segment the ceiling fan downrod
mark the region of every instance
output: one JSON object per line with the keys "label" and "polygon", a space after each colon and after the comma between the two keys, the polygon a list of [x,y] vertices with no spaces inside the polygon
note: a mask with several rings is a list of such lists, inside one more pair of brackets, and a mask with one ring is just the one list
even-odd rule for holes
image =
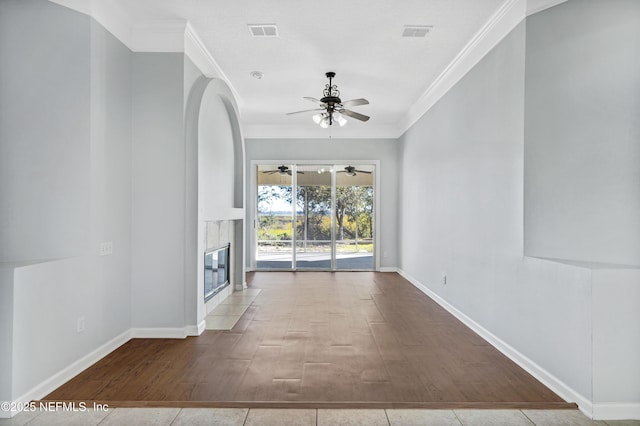
{"label": "ceiling fan downrod", "polygon": [[325,75],[329,79],[329,83],[325,85],[325,88],[323,92],[324,97],[319,100],[327,105],[327,113],[329,121],[329,125],[333,125],[333,114],[335,110],[335,105],[341,103],[340,94],[337,85],[333,85],[332,80],[335,76],[335,72],[326,72]]}

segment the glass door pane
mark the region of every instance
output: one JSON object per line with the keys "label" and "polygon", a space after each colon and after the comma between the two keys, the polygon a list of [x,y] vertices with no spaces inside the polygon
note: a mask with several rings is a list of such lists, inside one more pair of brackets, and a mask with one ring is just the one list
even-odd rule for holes
{"label": "glass door pane", "polygon": [[297,177],[296,204],[296,269],[331,269],[333,253],[332,236],[332,225],[333,211],[331,203],[332,197],[332,167],[327,165],[299,165]]}
{"label": "glass door pane", "polygon": [[335,232],[336,269],[361,270],[372,270],[374,266],[373,238],[374,222],[374,175],[375,167],[371,165],[336,165],[336,192],[335,199],[336,209]]}
{"label": "glass door pane", "polygon": [[293,269],[293,180],[292,175],[293,165],[258,165],[257,170],[257,244],[256,265],[257,269]]}

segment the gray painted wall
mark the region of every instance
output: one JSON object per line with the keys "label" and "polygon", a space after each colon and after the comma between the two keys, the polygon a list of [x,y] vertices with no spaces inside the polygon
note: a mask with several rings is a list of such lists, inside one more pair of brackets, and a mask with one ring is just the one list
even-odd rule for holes
{"label": "gray painted wall", "polygon": [[[636,404],[636,418],[640,416],[637,409],[640,404],[640,363],[638,354],[640,353],[640,310],[637,305],[640,300],[640,269],[602,269],[593,271],[593,382],[594,390],[593,397],[594,403],[615,405],[619,404]],[[604,412],[598,418],[612,418],[611,413]]]}
{"label": "gray painted wall", "polygon": [[198,242],[198,150],[197,127],[197,111],[200,103],[202,89],[208,80],[189,58],[185,56],[184,61],[184,90],[185,142],[186,170],[185,177],[185,216],[187,220],[185,227],[185,261],[184,265],[185,301],[185,312],[184,325],[198,325],[198,272],[197,267],[200,257],[197,250]]}
{"label": "gray painted wall", "polygon": [[0,207],[0,261],[17,261],[81,255],[89,248],[90,230],[90,143],[90,92],[91,88],[90,59],[90,21],[88,17],[45,1],[22,0],[9,0],[0,2],[0,129],[0,196],[3,201]]}
{"label": "gray painted wall", "polygon": [[130,328],[131,310],[131,276],[132,254],[131,249],[132,227],[132,101],[132,52],[100,25],[92,19],[91,26],[91,190],[92,230],[90,247],[87,254],[94,260],[101,242],[108,241],[113,243],[113,255],[97,257],[97,267],[100,272],[93,279],[97,281],[97,288],[85,306],[87,320],[103,331],[102,343]]}
{"label": "gray painted wall", "polygon": [[[279,140],[271,139],[246,139],[246,153],[247,177],[252,160],[294,161],[299,160],[380,160],[380,211],[376,219],[380,221],[380,267],[396,267],[398,263],[398,177],[399,173],[398,156],[398,141],[391,139],[374,139],[370,140],[354,139],[349,140],[331,139],[310,139],[306,140],[288,139]],[[252,232],[249,227],[247,234],[247,247],[251,249]],[[247,223],[251,223],[251,212],[247,211]],[[248,209],[252,204],[248,198],[245,205]],[[247,185],[254,185],[252,181]],[[251,257],[247,256],[247,263]],[[246,197],[250,196],[249,190]]]}
{"label": "gray painted wall", "polygon": [[133,58],[133,219],[132,327],[137,328],[166,328],[179,333],[187,326],[195,327],[204,317],[204,303],[201,299],[203,288],[199,283],[204,239],[199,237],[204,230],[204,221],[221,209],[231,209],[234,204],[234,146],[228,110],[216,92],[207,96],[208,88],[221,82],[204,78],[192,62],[181,53],[134,53]]}
{"label": "gray painted wall", "polygon": [[[71,364],[130,328],[131,222],[131,52],[99,25],[86,16],[43,0],[0,1],[1,79],[2,83],[1,146],[2,228],[3,260],[38,260],[3,264],[15,271],[12,284],[13,336],[8,342],[12,355],[10,399],[21,396]],[[111,256],[98,257],[99,244],[110,240],[115,250]],[[76,321],[83,315],[87,329],[81,333],[76,333]]]}
{"label": "gray painted wall", "polygon": [[[612,263],[637,263],[638,211],[638,122],[638,59],[638,3],[633,1],[572,1],[529,18],[527,26],[519,26],[398,141],[392,140],[248,140],[246,160],[345,160],[380,159],[381,205],[383,267],[399,267],[589,400],[609,402],[637,402],[637,358],[628,356],[640,350],[637,327],[620,327],[636,318],[637,274],[630,272],[596,272],[596,287],[590,269],[524,257],[521,253]],[[195,193],[187,168],[193,165],[193,150],[184,146],[184,98],[199,76],[182,54],[133,54],[91,19],[43,0],[0,1],[0,196],[0,262],[13,271],[13,261],[73,256],[69,259],[21,264],[16,277],[2,271],[3,314],[13,310],[11,327],[0,327],[0,345],[11,345],[11,353],[0,350],[0,366],[11,364],[11,385],[1,374],[0,399],[13,399],[131,327],[183,327],[190,319],[183,289],[189,275],[184,251],[196,216],[184,205]],[[549,238],[553,225],[568,233],[566,238],[587,235],[593,242]],[[114,242],[114,255],[97,257],[100,241]],[[86,316],[86,332],[75,333],[76,318]],[[535,210],[540,204],[547,211],[563,208],[551,219]],[[624,371],[610,372],[610,365],[624,366]],[[443,271],[448,275],[447,286],[440,285]],[[592,134],[609,141],[605,148]],[[4,284],[13,279],[16,293]],[[575,205],[585,208],[567,215]],[[577,21],[582,32],[569,28]],[[543,69],[546,60],[555,73]]]}
{"label": "gray painted wall", "polygon": [[[527,21],[525,104],[524,250],[527,255],[570,260],[579,265],[592,268],[592,309],[593,391],[594,413],[597,418],[610,418],[615,414],[606,404],[636,404],[635,413],[640,402],[640,363],[637,355],[640,350],[640,324],[637,306],[640,299],[640,163],[640,12],[640,2],[625,0],[603,1],[571,1],[530,17]],[[616,265],[635,265],[636,269],[616,268]]]}
{"label": "gray painted wall", "polygon": [[[601,419],[620,415],[618,403],[626,403],[626,413],[637,412],[639,363],[635,356],[640,349],[635,303],[627,300],[637,294],[638,269],[616,269],[615,264],[639,265],[640,257],[640,139],[638,119],[640,103],[640,2],[624,1],[570,1],[532,16],[513,31],[403,136],[401,160],[400,247],[401,269],[541,368],[542,376],[551,378],[555,390]],[[522,254],[564,260],[560,262],[527,257]],[[447,285],[442,285],[442,273],[447,275]]]}
{"label": "gray painted wall", "polygon": [[530,17],[527,21],[525,156],[525,251],[528,255],[552,258],[640,266],[640,113],[640,2],[633,0],[583,0],[571,1]]}
{"label": "gray painted wall", "polygon": [[[198,305],[184,299],[194,294],[196,283],[194,251],[197,238],[197,139],[188,147],[184,120],[188,94],[204,77],[184,53],[135,54],[89,17],[43,0],[0,1],[1,116],[1,233],[0,281],[5,313],[12,317],[0,327],[0,364],[3,370],[0,399],[11,400],[26,395],[43,397],[47,380],[133,327],[163,329],[161,333],[183,332],[185,325],[197,325]],[[99,257],[100,242],[113,242],[113,255]],[[86,331],[76,333],[77,319],[85,317]],[[233,160],[223,178],[234,182]],[[233,186],[225,198],[226,207],[233,207]],[[233,144],[225,148],[233,159]]]}
{"label": "gray painted wall", "polygon": [[13,330],[13,268],[4,268],[0,265],[0,401],[10,401],[12,398],[12,372],[13,365],[12,352]]}
{"label": "gray painted wall", "polygon": [[180,53],[134,53],[133,58],[133,204],[132,242],[133,258],[132,283],[132,326],[137,327],[184,327],[185,311],[184,292],[185,230],[185,148],[183,123],[184,103],[184,55]]}
{"label": "gray painted wall", "polygon": [[[404,272],[426,286],[473,320],[586,398],[591,399],[591,332],[589,271],[541,260],[523,258],[523,191],[525,24],[521,23],[504,39],[402,137],[400,194],[400,263]],[[446,286],[442,282],[442,273],[447,275]]]}

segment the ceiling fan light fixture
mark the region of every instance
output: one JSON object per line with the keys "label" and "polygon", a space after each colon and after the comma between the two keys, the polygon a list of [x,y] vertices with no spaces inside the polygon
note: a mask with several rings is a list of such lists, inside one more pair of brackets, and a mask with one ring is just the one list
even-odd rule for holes
{"label": "ceiling fan light fixture", "polygon": [[335,112],[333,116],[333,121],[337,122],[338,123],[340,127],[342,127],[347,124],[347,120],[339,113]]}
{"label": "ceiling fan light fixture", "polygon": [[313,122],[323,128],[328,128],[335,122],[341,127],[347,124],[348,120],[343,116],[347,116],[362,121],[368,121],[370,117],[345,108],[345,106],[351,107],[352,106],[365,105],[370,104],[368,100],[361,98],[348,100],[343,102],[340,98],[340,92],[337,85],[333,84],[333,79],[335,76],[335,72],[328,72],[324,74],[329,79],[329,83],[325,85],[322,98],[318,99],[311,97],[305,97],[303,98],[316,103],[316,109],[291,112],[285,115],[290,115],[315,111],[323,111],[312,116]]}

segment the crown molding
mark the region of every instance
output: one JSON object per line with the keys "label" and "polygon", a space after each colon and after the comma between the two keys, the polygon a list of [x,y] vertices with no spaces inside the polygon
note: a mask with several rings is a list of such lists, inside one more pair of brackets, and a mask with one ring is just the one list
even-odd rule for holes
{"label": "crown molding", "polygon": [[[557,5],[568,0],[506,0],[436,79],[409,109],[404,117],[395,125],[382,125],[340,129],[337,137],[370,138],[399,138],[428,111],[489,52],[527,16]],[[222,79],[229,87],[241,111],[243,103],[238,93],[188,21],[182,20],[141,22],[133,23],[129,16],[114,2],[108,2],[97,0],[48,0],[52,2],[91,16],[130,49],[135,52],[184,52],[206,77]],[[253,125],[244,125],[245,137],[282,138],[327,137],[327,129],[310,129],[304,126],[274,125]]]}
{"label": "crown molding", "polygon": [[236,101],[238,109],[242,109],[242,100],[237,91],[222,69],[215,60],[202,41],[191,25],[187,22],[184,34],[184,52],[194,63],[207,78],[217,78],[223,80],[229,87]]}
{"label": "crown molding", "polygon": [[131,33],[132,33],[130,49],[135,52],[184,52],[185,42],[185,32],[188,24],[186,20],[167,20],[165,21],[152,21],[137,23],[133,25]]}
{"label": "crown molding", "polygon": [[52,2],[90,16],[99,23],[133,52],[182,52],[188,56],[206,77],[221,79],[229,86],[239,108],[243,107],[242,102],[238,93],[188,21],[184,20],[163,20],[140,22],[135,22],[114,2],[106,2],[98,0],[48,0]]}
{"label": "crown molding", "polygon": [[412,126],[430,109],[488,53],[521,22],[528,16],[567,1],[568,0],[507,0],[502,5],[489,19],[445,69],[409,109],[405,117],[399,121],[398,126],[401,130],[399,137]]}
{"label": "crown molding", "polygon": [[430,109],[489,52],[520,22],[525,18],[526,8],[526,0],[507,0],[502,5],[489,19],[445,69],[409,109],[407,115],[397,124],[403,134],[413,125]]}

